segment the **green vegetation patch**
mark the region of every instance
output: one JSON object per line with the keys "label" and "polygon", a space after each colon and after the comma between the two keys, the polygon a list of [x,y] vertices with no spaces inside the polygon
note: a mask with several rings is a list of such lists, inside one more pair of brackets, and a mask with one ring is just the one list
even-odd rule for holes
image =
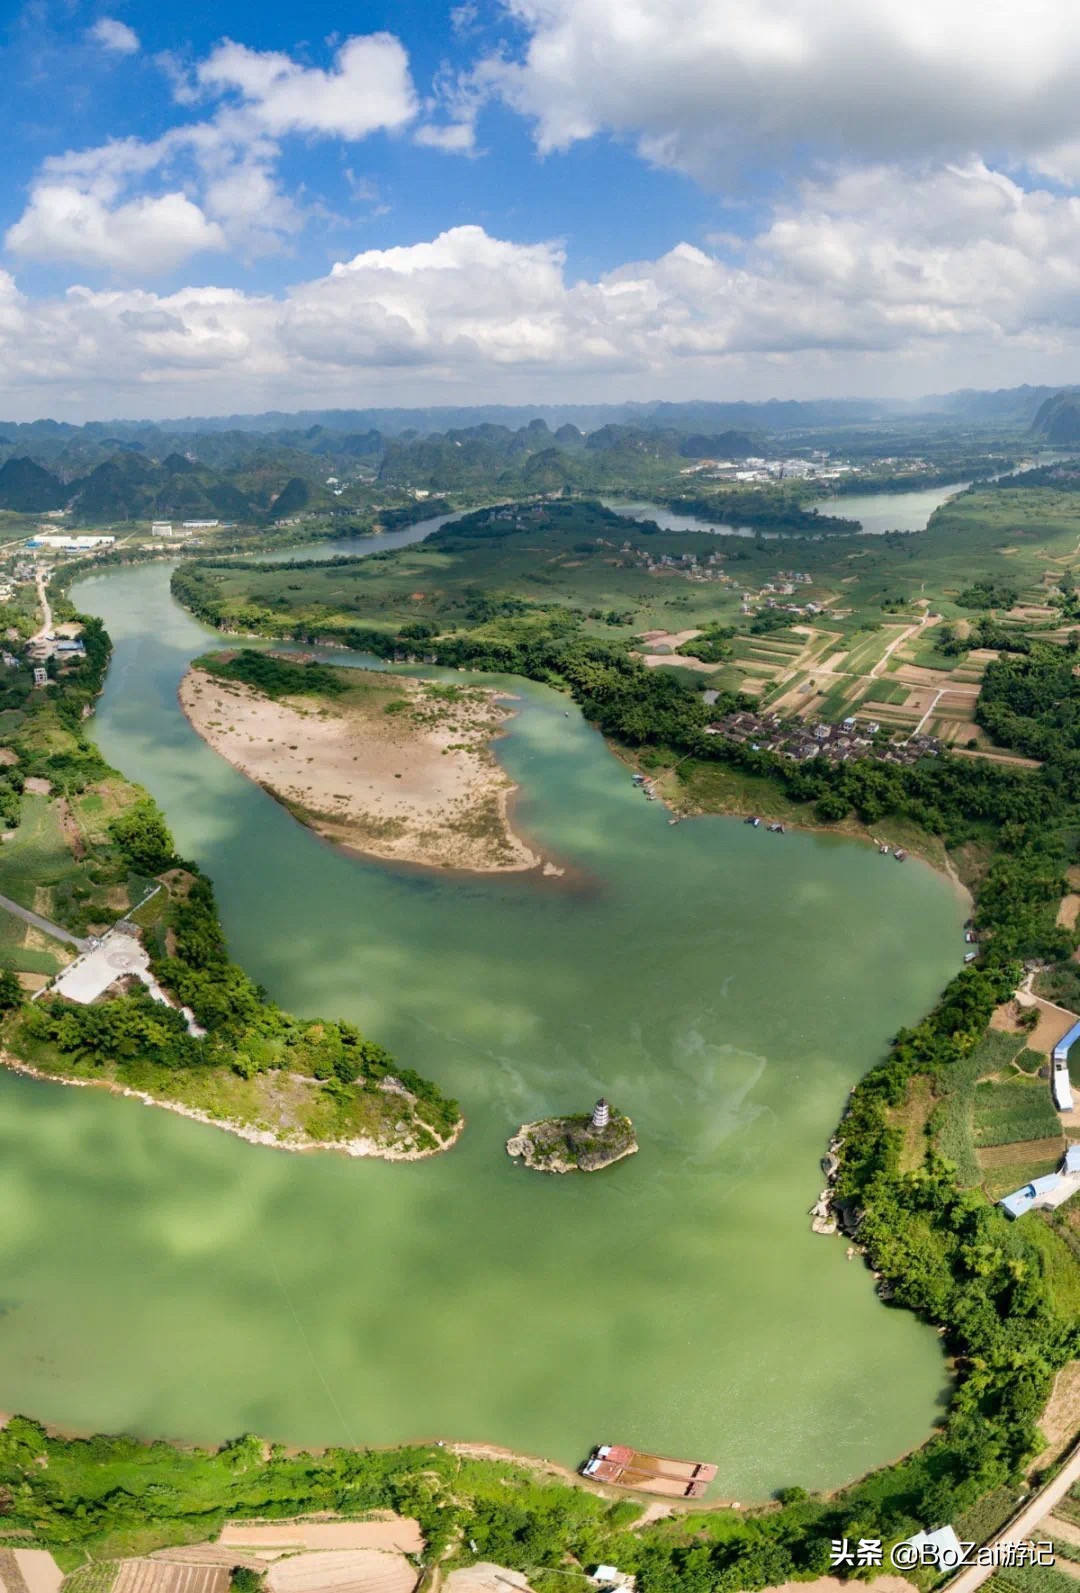
{"label": "green vegetation patch", "polygon": [[994,1537],[1005,1525],[1016,1511],[1024,1495],[1017,1487],[1002,1486],[985,1495],[972,1506],[958,1515],[953,1524],[960,1541],[969,1541],[982,1544]]}
{"label": "green vegetation patch", "polygon": [[918,643],[912,650],[912,660],[916,666],[937,671],[951,673],[957,666],[958,658],[942,651],[936,644],[931,633],[931,637]]}
{"label": "green vegetation patch", "polygon": [[79,871],[63,835],[56,803],[46,796],[28,793],[22,799],[19,828],[0,847],[0,882],[3,892],[24,907],[39,910],[40,892],[50,893],[58,885],[78,878]]}
{"label": "green vegetation patch", "polygon": [[1076,1579],[1051,1567],[1034,1566],[998,1567],[985,1585],[990,1593],[1075,1593]]}
{"label": "green vegetation patch", "polygon": [[[1061,960],[1036,975],[1032,988],[1035,994],[1053,1003],[1075,1011],[1080,1010],[1080,964],[1070,957]],[[1063,1033],[1068,1021],[1062,1016]]]}
{"label": "green vegetation patch", "polygon": [[1052,1213],[1031,1213],[1033,1219],[1024,1237],[1039,1253],[1043,1278],[1050,1292],[1055,1308],[1064,1317],[1080,1317],[1080,1271],[1074,1251],[1053,1223],[1048,1220]]}
{"label": "green vegetation patch", "polygon": [[865,702],[898,705],[905,704],[912,688],[900,682],[892,681],[886,678],[878,678],[871,683],[865,695]]}
{"label": "green vegetation patch", "polygon": [[847,662],[847,668],[851,673],[866,674],[883,658],[888,647],[901,633],[899,627],[889,626],[867,637],[853,639],[853,644]]}
{"label": "green vegetation patch", "polygon": [[315,661],[292,661],[273,654],[252,649],[243,649],[237,652],[207,654],[193,661],[193,666],[219,678],[234,680],[254,688],[272,698],[301,695],[335,696],[345,690],[342,672],[322,665]]}
{"label": "green vegetation patch", "polygon": [[958,1180],[962,1187],[975,1187],[983,1181],[983,1172],[975,1153],[973,1118],[977,1081],[1006,1067],[1022,1046],[1023,1038],[988,1029],[969,1053],[935,1072],[935,1090],[941,1101],[933,1119],[938,1152],[955,1166]]}
{"label": "green vegetation patch", "polygon": [[120,1569],[119,1560],[99,1560],[79,1567],[66,1578],[64,1584],[64,1593],[111,1593]]}
{"label": "green vegetation patch", "polygon": [[0,943],[0,966],[16,971],[51,976],[57,973],[63,964],[61,958],[52,952],[37,948]]}
{"label": "green vegetation patch", "polygon": [[1038,1178],[1052,1174],[1059,1169],[1061,1158],[1060,1147],[1055,1147],[1050,1155],[1025,1155],[1014,1161],[997,1162],[983,1172],[983,1187],[988,1199],[995,1202]]}
{"label": "green vegetation patch", "polygon": [[1060,1132],[1060,1121],[1054,1109],[1046,1082],[1037,1079],[1014,1078],[1001,1081],[987,1081],[976,1084],[974,1100],[974,1140],[977,1147],[991,1147],[1015,1142],[1040,1140]]}

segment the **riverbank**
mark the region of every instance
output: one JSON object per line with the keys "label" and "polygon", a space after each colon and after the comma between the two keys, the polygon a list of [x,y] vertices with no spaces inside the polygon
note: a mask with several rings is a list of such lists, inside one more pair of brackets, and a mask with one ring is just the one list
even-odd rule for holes
{"label": "riverbank", "polygon": [[[385,860],[480,873],[555,870],[513,830],[508,803],[516,787],[500,768],[490,748],[510,713],[503,695],[490,688],[438,683],[362,670],[340,670],[340,694],[271,695],[255,686],[220,672],[230,654],[191,667],[179,685],[179,702],[190,724],[211,747],[323,837],[350,850]],[[284,672],[292,671],[300,687],[305,666],[279,661]]]}
{"label": "riverbank", "polygon": [[[223,1068],[162,1077],[155,1092],[141,1089],[109,1076],[79,1076],[74,1072],[35,1066],[4,1049],[0,1049],[0,1067],[44,1082],[80,1088],[100,1089],[223,1131],[252,1144],[296,1153],[335,1151],[350,1157],[413,1162],[443,1153],[456,1143],[465,1125],[461,1116],[449,1136],[442,1136],[429,1124],[401,1119],[401,1111],[407,1106],[411,1120],[417,1100],[403,1089],[384,1088],[389,1111],[382,1115],[395,1117],[395,1126],[384,1128],[384,1138],[375,1133],[343,1133],[341,1137],[320,1137],[304,1131],[297,1121],[297,1100],[312,1117],[319,1112],[320,1081],[282,1071],[247,1081]],[[180,1098],[185,1092],[204,1098],[215,1092],[238,1105],[242,1097],[255,1117],[251,1122],[227,1115],[222,1107],[198,1106]],[[280,1125],[275,1128],[268,1123],[266,1113],[280,1113]],[[431,1140],[431,1144],[419,1144],[407,1137],[411,1134]],[[173,1098],[164,1092],[174,1090]]]}
{"label": "riverbank", "polygon": [[969,846],[954,857],[941,839],[900,815],[887,815],[871,825],[863,822],[853,810],[835,822],[819,818],[812,803],[792,801],[777,780],[767,775],[755,775],[723,762],[684,761],[659,771],[643,767],[639,759],[625,749],[612,747],[629,768],[646,773],[660,798],[678,821],[712,815],[745,818],[756,816],[769,823],[782,823],[785,829],[852,839],[906,851],[910,859],[923,862],[948,879],[968,913],[974,906],[974,892],[985,869],[987,856]]}

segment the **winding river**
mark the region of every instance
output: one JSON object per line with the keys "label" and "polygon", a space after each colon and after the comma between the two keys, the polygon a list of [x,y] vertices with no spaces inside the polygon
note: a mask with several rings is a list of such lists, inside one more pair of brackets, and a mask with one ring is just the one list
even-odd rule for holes
{"label": "winding river", "polygon": [[[958,483],[897,493],[884,492],[831,496],[815,500],[810,506],[820,514],[858,521],[864,534],[879,535],[889,531],[924,531],[933,512],[944,503],[965,490],[970,482]],[[764,532],[751,527],[707,521],[695,515],[678,512],[648,502],[622,502],[614,498],[603,498],[606,506],[632,518],[654,520],[663,530],[700,532],[772,540],[782,534],[774,532]]]}
{"label": "winding river", "polygon": [[[924,1012],[961,961],[963,904],[943,879],[914,861],[899,868],[864,845],[796,833],[779,838],[720,817],[669,826],[661,806],[644,803],[599,736],[553,691],[516,682],[521,707],[498,753],[520,785],[518,824],[573,869],[566,880],[453,878],[368,863],[327,848],[197,739],[178,710],[175,691],[188,658],[206,648],[209,634],[170,599],[166,568],[154,564],[88,577],[73,592],[79,607],[102,616],[117,646],[94,729],[106,757],[155,794],[185,851],[212,873],[234,953],[280,1002],[302,1013],[346,1014],[462,1099],[468,1128],[452,1153],[410,1166],[283,1154],[121,1099],[0,1074],[0,1405],[72,1426],[216,1440],[250,1429],[290,1443],[391,1443],[425,1435],[481,1440],[575,1464],[596,1441],[619,1440],[720,1462],[717,1497],[756,1499],[783,1485],[834,1486],[923,1440],[946,1397],[946,1370],[934,1332],[877,1301],[869,1272],[836,1241],[812,1236],[806,1212],[822,1184],[818,1161],[853,1081],[881,1055],[891,1033]],[[505,1157],[503,1140],[525,1118],[587,1107],[603,1092],[636,1120],[642,1152],[601,1176],[562,1179],[528,1174]],[[423,526],[350,547],[361,552],[425,535]]]}

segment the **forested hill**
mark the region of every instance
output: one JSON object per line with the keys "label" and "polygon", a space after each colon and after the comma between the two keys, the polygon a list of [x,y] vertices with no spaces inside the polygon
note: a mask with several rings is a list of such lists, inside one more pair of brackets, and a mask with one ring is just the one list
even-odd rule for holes
{"label": "forested hill", "polygon": [[1033,430],[1047,442],[1059,445],[1080,444],[1080,392],[1065,390],[1047,398],[1038,409],[1033,422]]}
{"label": "forested hill", "polygon": [[[296,471],[296,461],[285,451],[253,458],[241,469],[222,470],[174,452],[160,461],[127,451],[111,455],[86,474],[71,478],[26,456],[9,457],[0,468],[0,508],[30,514],[68,508],[73,524],[101,524],[115,521],[207,519],[252,521],[278,519],[304,510],[330,507],[335,500],[324,484]],[[310,472],[310,461],[303,460],[302,470]]]}

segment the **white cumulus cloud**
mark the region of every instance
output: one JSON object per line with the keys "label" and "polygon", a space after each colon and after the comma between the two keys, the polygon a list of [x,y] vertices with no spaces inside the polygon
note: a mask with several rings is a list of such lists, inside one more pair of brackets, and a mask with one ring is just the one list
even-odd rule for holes
{"label": "white cumulus cloud", "polygon": [[534,123],[541,150],[559,150],[604,131],[627,137],[646,159],[708,179],[725,179],[738,167],[754,168],[761,159],[802,153],[851,160],[967,159],[976,154],[1004,156],[1050,171],[1066,157],[1080,170],[1069,145],[1080,140],[1080,9],[1061,0],[986,5],[980,0],[745,0],[734,6],[711,0],[503,0],[505,10],[528,36],[519,58],[491,58],[481,74]]}
{"label": "white cumulus cloud", "polygon": [[420,126],[414,135],[414,142],[422,146],[436,149],[448,154],[471,154],[475,151],[476,135],[475,124],[471,121],[442,123],[428,123]]}
{"label": "white cumulus cloud", "polygon": [[198,68],[198,80],[204,87],[218,91],[234,91],[255,121],[274,137],[293,132],[335,136],[350,140],[362,139],[378,129],[395,130],[411,120],[418,110],[406,52],[397,37],[385,33],[350,38],[340,47],[329,70],[305,67],[283,53],[257,51],[226,39]]}
{"label": "white cumulus cloud", "polygon": [[[495,238],[478,226],[459,226],[418,244],[365,251],[278,297],[196,286],[163,295],[140,288],[72,289],[63,297],[29,300],[6,278],[0,297],[0,359],[10,397],[32,411],[169,413],[327,404],[457,401],[466,396],[515,401],[581,397],[732,395],[833,391],[918,392],[975,381],[992,360],[995,378],[1040,372],[1053,381],[1074,373],[1080,354],[1080,201],[1048,189],[1028,192],[1008,176],[975,162],[949,168],[879,166],[807,182],[749,242],[712,251],[684,242],[655,259],[632,261],[590,279],[572,278],[560,245]],[[132,220],[130,248],[144,230]]]}
{"label": "white cumulus cloud", "polygon": [[105,50],[125,55],[135,54],[141,49],[138,34],[127,24],[115,18],[101,17],[89,31],[92,39]]}
{"label": "white cumulus cloud", "polygon": [[[350,38],[338,49],[328,70],[305,67],[283,53],[255,51],[225,40],[197,68],[198,97],[217,99],[216,109],[202,121],[180,121],[156,139],[114,138],[99,146],[47,156],[31,185],[27,208],[6,234],[6,247],[15,254],[149,277],[173,270],[198,252],[228,248],[246,260],[281,248],[318,209],[303,206],[285,190],[277,169],[284,137],[324,136],[350,142],[404,126],[418,113],[404,47],[389,33]],[[104,18],[93,31],[99,41],[120,50],[126,25]],[[182,103],[192,103],[188,77],[180,74]],[[176,80],[175,63],[164,63]]]}
{"label": "white cumulus cloud", "polygon": [[69,262],[132,276],[169,272],[197,252],[225,248],[225,238],[220,226],[183,194],[175,191],[156,198],[138,198],[111,208],[96,195],[62,183],[43,183],[35,189],[30,203],[20,219],[8,229],[4,243],[10,251],[25,258]]}

